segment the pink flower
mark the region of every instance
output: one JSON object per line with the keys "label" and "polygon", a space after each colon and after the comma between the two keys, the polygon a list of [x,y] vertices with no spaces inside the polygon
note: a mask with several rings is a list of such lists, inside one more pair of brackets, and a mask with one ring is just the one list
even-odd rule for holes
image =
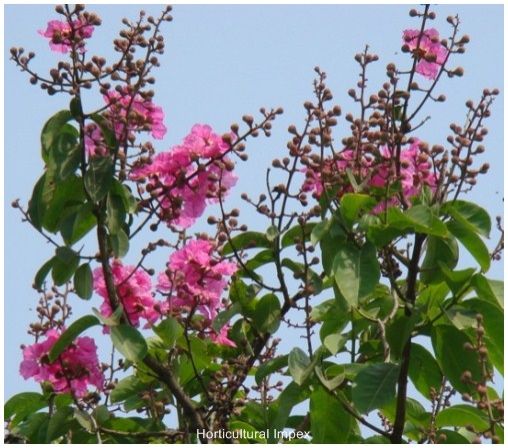
{"label": "pink flower", "polygon": [[189,312],[198,312],[204,316],[207,326],[212,332],[211,337],[219,343],[229,345],[234,344],[227,339],[227,329],[222,331],[218,334],[213,333],[210,326],[222,306],[221,297],[230,277],[237,271],[237,264],[221,260],[214,254],[215,246],[209,241],[202,239],[188,241],[182,248],[172,253],[167,266],[167,271],[159,275],[157,289],[167,295],[168,310],[177,310]]}
{"label": "pink flower", "polygon": [[216,343],[222,345],[233,347],[237,347],[236,346],[235,342],[229,339],[228,334],[230,327],[229,325],[224,325],[218,333],[213,330],[211,330],[210,335],[211,340]]}
{"label": "pink flower", "polygon": [[103,390],[104,378],[97,356],[97,348],[94,341],[89,337],[77,337],[72,344],[68,346],[55,362],[49,363],[48,356],[49,352],[60,336],[59,332],[53,329],[46,332],[46,340],[23,348],[23,360],[20,365],[20,374],[26,379],[33,377],[37,382],[49,382],[52,386],[55,393],[63,393],[70,392],[77,397],[84,397],[88,392],[88,386],[95,386],[97,390]]}
{"label": "pink flower", "polygon": [[418,62],[416,66],[416,72],[429,79],[435,79],[440,68],[444,63],[448,54],[448,50],[441,44],[438,31],[434,27],[426,30],[421,34],[419,30],[413,29],[403,31],[403,38],[404,42],[409,48]]}
{"label": "pink flower", "polygon": [[81,19],[78,19],[70,23],[66,21],[52,20],[48,22],[46,30],[39,30],[38,33],[43,36],[50,39],[49,44],[52,51],[63,53],[68,53],[72,48],[72,42],[75,41],[75,46],[81,53],[85,52],[85,44],[84,39],[90,38],[93,33],[94,27]]}
{"label": "pink flower", "polygon": [[[160,317],[160,311],[158,311],[158,304],[152,295],[152,288],[150,276],[140,268],[136,269],[134,266],[123,266],[120,260],[114,260],[111,265],[111,269],[113,276],[118,298],[131,325],[138,327],[140,323],[140,318],[147,321],[145,328],[155,323]],[[99,309],[103,316],[108,317],[113,314],[106,286],[102,268],[96,268],[93,273],[94,283],[94,290],[105,300]]]}
{"label": "pink flower", "polygon": [[188,228],[202,215],[208,203],[217,203],[221,188],[223,196],[235,185],[237,178],[225,165],[233,166],[225,154],[231,147],[207,125],[194,125],[182,145],[174,147],[170,151],[156,155],[149,164],[134,169],[131,173],[131,180],[148,179],[147,189],[152,197],[156,197],[161,209],[159,217],[169,224],[181,228]]}
{"label": "pink flower", "polygon": [[134,95],[127,90],[127,88],[123,88],[120,92],[115,90],[109,92],[103,97],[105,102],[111,105],[104,114],[111,124],[118,140],[128,137],[125,135],[125,125],[127,125],[127,133],[146,131],[150,131],[153,138],[158,139],[162,139],[166,133],[167,129],[164,124],[164,113],[161,107],[157,106],[149,99],[143,98],[139,93]]}
{"label": "pink flower", "polygon": [[104,140],[103,134],[98,125],[92,123],[85,126],[85,148],[88,155],[92,157],[99,156],[105,157],[104,156],[108,155],[108,149]]}

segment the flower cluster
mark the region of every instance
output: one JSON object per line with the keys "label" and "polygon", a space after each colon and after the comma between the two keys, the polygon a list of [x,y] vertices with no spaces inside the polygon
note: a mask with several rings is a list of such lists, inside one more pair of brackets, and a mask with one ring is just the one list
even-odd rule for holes
{"label": "flower cluster", "polygon": [[48,354],[53,346],[59,340],[60,334],[57,330],[51,329],[46,334],[45,340],[23,348],[23,360],[20,366],[20,374],[26,379],[33,377],[37,382],[46,382],[50,383],[55,393],[63,393],[70,392],[76,397],[83,397],[89,392],[88,386],[92,385],[98,390],[102,390],[104,385],[104,377],[98,361],[97,350],[94,340],[89,337],[78,337],[64,351],[55,362],[49,363]]}
{"label": "flower cluster", "polygon": [[127,137],[125,133],[129,134],[141,131],[150,131],[153,138],[158,139],[162,139],[166,133],[167,129],[164,124],[164,113],[161,107],[157,106],[149,99],[138,93],[134,94],[126,87],[120,89],[109,91],[104,96],[104,100],[109,106],[104,115],[112,125],[117,139],[121,140]]}
{"label": "flower cluster", "polygon": [[205,327],[212,340],[224,345],[236,346],[233,342],[227,338],[227,326],[223,327],[219,334],[215,333],[209,326],[222,306],[221,298],[230,276],[236,272],[238,266],[234,263],[218,259],[214,254],[215,247],[212,242],[202,239],[188,241],[185,246],[171,254],[166,272],[159,275],[157,289],[168,296],[167,301],[169,310],[185,311],[193,313],[198,312],[205,318]]}
{"label": "flower cluster", "polygon": [[73,42],[76,49],[80,52],[85,52],[85,39],[90,38],[95,28],[84,19],[78,19],[69,23],[68,21],[52,20],[48,22],[46,30],[39,30],[39,34],[49,39],[49,45],[52,51],[63,53],[67,53],[72,50]]}
{"label": "flower cluster", "polygon": [[403,32],[403,40],[408,49],[418,61],[416,67],[416,72],[429,79],[435,79],[440,68],[445,62],[448,52],[446,48],[440,41],[439,34],[436,29],[431,28],[423,31],[423,33],[415,29],[408,29]]}
{"label": "flower cluster", "polygon": [[[154,298],[152,294],[152,286],[150,276],[141,269],[137,269],[133,266],[124,266],[120,260],[114,260],[111,264],[111,269],[119,301],[123,307],[124,311],[131,325],[138,327],[142,318],[147,321],[145,327],[152,325],[161,317],[160,310],[158,303]],[[101,314],[106,317],[112,316],[113,310],[110,303],[102,268],[96,268],[93,273],[94,283],[94,289],[104,300],[100,308]]]}
{"label": "flower cluster", "polygon": [[[338,197],[348,192],[352,192],[353,188],[347,175],[347,169],[358,176],[361,182],[366,182],[365,188],[374,188],[384,190],[389,186],[400,180],[402,197],[408,203],[412,198],[419,195],[424,185],[435,188],[437,179],[427,153],[421,149],[423,144],[417,139],[413,139],[409,146],[401,148],[400,157],[400,176],[397,176],[396,159],[396,150],[386,146],[381,147],[378,155],[366,154],[356,160],[354,152],[350,149],[345,149],[334,158],[325,159],[321,164],[307,167],[304,171],[306,176],[302,190],[308,192],[312,191],[315,197],[319,198],[326,189],[334,185],[339,186]],[[374,213],[383,210],[387,205],[396,205],[400,203],[398,196],[384,197],[378,207],[374,208]]]}
{"label": "flower cluster", "polygon": [[208,202],[217,202],[220,194],[223,194],[236,183],[236,177],[232,174],[233,162],[225,155],[231,147],[221,137],[213,132],[210,126],[204,125],[194,125],[189,135],[185,137],[182,145],[174,147],[169,151],[156,155],[148,164],[137,167],[131,172],[131,179],[137,181],[148,180],[147,190],[158,202],[160,208],[159,217],[170,225],[182,228],[186,228],[192,225],[197,218],[201,216]]}

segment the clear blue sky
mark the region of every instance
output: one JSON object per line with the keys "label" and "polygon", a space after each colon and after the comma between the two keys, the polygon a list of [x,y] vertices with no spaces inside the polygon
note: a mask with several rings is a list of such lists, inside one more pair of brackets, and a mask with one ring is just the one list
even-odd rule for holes
{"label": "clear blue sky", "polygon": [[[167,47],[157,78],[155,102],[164,108],[169,131],[164,141],[155,143],[158,149],[163,150],[180,141],[194,123],[209,123],[221,134],[246,113],[255,115],[261,106],[283,106],[286,113],[275,122],[272,138],[252,140],[248,146],[250,161],[238,166],[240,180],[230,198],[230,205],[237,203],[242,190],[254,195],[264,192],[264,174],[272,159],[284,153],[288,124],[302,124],[303,113],[302,103],[311,97],[314,65],[319,65],[327,72],[329,85],[344,112],[357,112],[345,92],[355,84],[358,68],[352,57],[368,43],[381,60],[374,65],[369,76],[369,85],[375,92],[384,79],[384,68],[389,61],[409,63],[407,56],[400,54],[402,29],[417,27],[417,22],[408,16],[408,7],[403,5],[373,6],[330,5],[326,6],[178,6],[174,8],[174,22],[165,27]],[[18,212],[10,208],[10,202],[17,197],[26,205],[35,182],[42,170],[39,147],[39,132],[48,116],[68,105],[68,98],[63,96],[49,97],[37,87],[28,84],[28,80],[9,60],[9,48],[16,45],[38,53],[32,67],[44,75],[57,63],[58,55],[50,51],[46,40],[36,33],[56,16],[51,7],[42,5],[22,6],[7,5],[5,9],[5,287],[5,352],[5,397],[36,386],[23,380],[17,372],[21,357],[20,344],[32,342],[25,330],[35,314],[37,295],[31,288],[33,277],[39,266],[52,255],[52,249],[27,225],[22,223]],[[465,117],[464,102],[469,98],[477,99],[484,87],[503,87],[503,6],[440,5],[433,8],[439,16],[433,25],[446,35],[449,28],[445,20],[448,15],[460,14],[463,32],[472,36],[468,52],[455,61],[466,69],[464,79],[444,80],[440,89],[449,99],[443,106],[431,106],[432,119],[418,135],[432,144],[445,142],[450,121],[463,122]],[[485,156],[492,168],[468,199],[479,202],[494,215],[503,213],[503,99],[502,94],[494,107],[486,143],[488,150]],[[112,56],[109,44],[119,28],[121,17],[135,18],[140,7],[155,15],[160,8],[152,5],[91,5],[90,9],[99,13],[104,25],[96,30],[88,48],[91,54],[100,53]],[[76,315],[100,304],[100,300],[95,296],[88,304],[74,298]],[[240,216],[252,228],[267,226],[248,210]],[[166,254],[152,259],[152,266],[160,271],[166,258]],[[502,279],[502,263],[496,263],[489,276]],[[100,97],[91,97],[88,104],[91,108],[101,102]],[[139,252],[135,246],[128,261],[133,262]],[[197,225],[196,230],[205,230],[205,225]]]}

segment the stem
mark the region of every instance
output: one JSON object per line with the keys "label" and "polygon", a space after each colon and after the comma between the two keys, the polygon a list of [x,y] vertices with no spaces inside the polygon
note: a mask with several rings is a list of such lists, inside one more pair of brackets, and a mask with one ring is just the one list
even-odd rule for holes
{"label": "stem", "polygon": [[[411,334],[404,346],[402,354],[402,360],[397,385],[396,412],[393,429],[390,439],[392,443],[402,444],[402,437],[405,421],[408,375],[411,351]],[[426,237],[421,234],[416,234],[414,247],[412,256],[409,264],[407,278],[406,282],[407,286],[406,303],[411,306],[414,305],[416,298],[416,284],[419,262],[424,241]],[[411,315],[411,309],[406,308],[406,314]]]}

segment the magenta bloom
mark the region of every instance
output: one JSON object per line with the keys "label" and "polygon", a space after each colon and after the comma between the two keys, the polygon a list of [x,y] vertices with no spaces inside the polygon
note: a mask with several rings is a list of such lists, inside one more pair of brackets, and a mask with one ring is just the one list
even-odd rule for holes
{"label": "magenta bloom", "polygon": [[145,99],[139,94],[134,95],[124,88],[121,92],[116,91],[111,91],[104,95],[104,101],[110,105],[105,115],[111,123],[118,140],[128,137],[125,135],[125,127],[127,124],[127,133],[146,131],[150,131],[153,138],[158,139],[162,139],[166,133],[167,129],[164,124],[164,113],[161,107],[154,105],[151,100]]}
{"label": "magenta bloom", "polygon": [[103,390],[104,382],[104,377],[98,361],[97,350],[94,340],[89,337],[78,337],[60,356],[55,362],[49,364],[48,353],[60,337],[59,331],[49,330],[46,334],[46,340],[23,348],[23,360],[20,365],[20,373],[25,379],[33,378],[38,382],[49,382],[52,386],[55,393],[63,393],[70,392],[77,397],[83,397],[89,392],[88,387],[93,385],[98,391]]}
{"label": "magenta bloom", "polygon": [[433,28],[425,30],[421,35],[419,30],[413,29],[406,30],[402,33],[404,42],[409,48],[418,62],[416,66],[416,72],[429,79],[435,79],[448,54],[448,50],[441,44],[438,31]]}
{"label": "magenta bloom", "polygon": [[220,165],[219,161],[232,164],[225,154],[231,147],[207,125],[195,125],[182,144],[173,148],[169,151],[156,155],[149,164],[134,169],[131,173],[131,180],[148,179],[147,190],[158,200],[161,210],[160,217],[170,225],[182,228],[189,228],[203,213],[207,204],[217,202],[221,187],[224,195],[229,189],[235,185],[237,178],[233,173]]}
{"label": "magenta bloom", "polygon": [[[157,289],[161,292],[167,294],[168,310],[177,310],[198,312],[204,316],[208,327],[216,317],[222,306],[221,297],[230,277],[237,271],[237,264],[221,260],[214,254],[215,246],[209,241],[201,239],[188,241],[182,248],[172,253],[167,266],[167,271],[159,275]],[[229,345],[235,344],[227,339],[227,328],[222,330],[218,335],[209,327],[210,338],[222,344]]]}
{"label": "magenta bloom", "polygon": [[85,133],[84,138],[86,153],[91,157],[104,156],[108,155],[108,149],[103,136],[101,129],[94,122],[85,126]]}
{"label": "magenta bloom", "polygon": [[70,23],[66,21],[52,20],[48,22],[46,30],[39,30],[38,33],[43,36],[49,39],[49,45],[52,51],[63,53],[68,53],[72,48],[72,43],[74,40],[77,50],[83,53],[85,50],[85,42],[84,40],[91,37],[95,28],[81,19],[78,19]]}
{"label": "magenta bloom", "polygon": [[[156,322],[160,317],[160,313],[157,309],[157,302],[152,295],[152,288],[150,276],[140,268],[136,269],[132,266],[123,266],[120,260],[114,260],[111,265],[112,272],[118,297],[131,324],[138,327],[140,323],[140,318],[147,321],[145,328]],[[110,304],[102,268],[96,268],[93,273],[94,283],[94,290],[105,300],[99,309],[103,316],[108,317],[112,315],[113,311]]]}

